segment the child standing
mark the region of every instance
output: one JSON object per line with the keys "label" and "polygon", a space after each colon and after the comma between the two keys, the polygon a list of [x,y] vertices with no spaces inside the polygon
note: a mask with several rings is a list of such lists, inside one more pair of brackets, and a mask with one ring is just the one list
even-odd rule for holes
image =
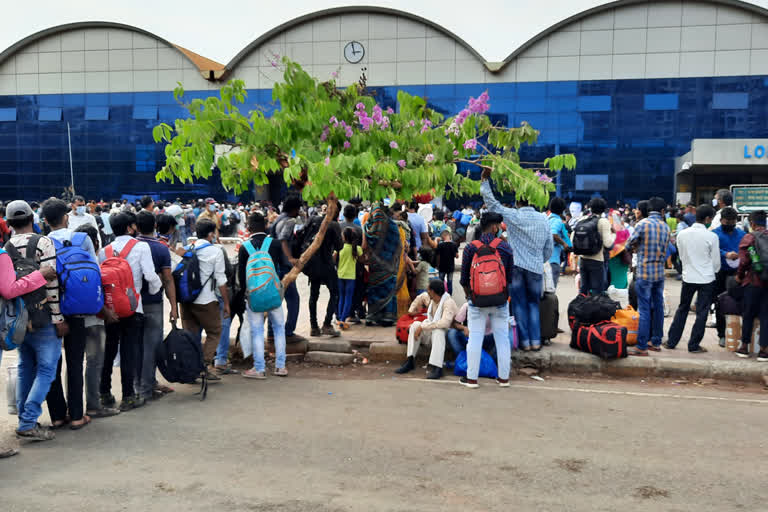
{"label": "child standing", "polygon": [[356,269],[358,259],[362,257],[362,247],[359,246],[358,236],[353,228],[348,227],[343,230],[342,237],[344,244],[338,255],[338,269],[339,301],[337,313],[337,317],[339,325],[342,329],[346,329],[350,326],[348,320],[352,309],[355,289]]}

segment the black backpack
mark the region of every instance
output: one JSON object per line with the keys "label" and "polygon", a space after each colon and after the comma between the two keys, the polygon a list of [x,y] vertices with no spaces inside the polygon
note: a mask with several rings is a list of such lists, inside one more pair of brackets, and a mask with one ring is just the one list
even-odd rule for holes
{"label": "black backpack", "polygon": [[[46,287],[44,286],[22,296],[29,316],[29,321],[33,330],[45,327],[51,323],[51,315],[50,308],[47,302],[47,294]],[[10,240],[5,244],[5,248],[12,260],[17,278],[21,278],[39,270],[40,267],[35,258],[38,243],[42,235],[33,234],[29,238],[26,249],[26,257],[22,257],[21,254]]]}
{"label": "black backpack", "polygon": [[754,243],[755,249],[759,258],[759,262],[762,267],[760,274],[761,281],[768,282],[768,231],[759,231],[754,233],[755,242]]}
{"label": "black backpack", "polygon": [[591,215],[588,217],[578,222],[574,228],[571,236],[573,247],[573,252],[577,255],[587,255],[591,256],[597,254],[603,250],[603,241],[598,228],[599,216]]}
{"label": "black backpack", "polygon": [[590,295],[579,294],[568,306],[568,321],[572,330],[576,329],[578,325],[591,325],[610,320],[615,315],[617,310],[621,309],[620,303],[612,300],[606,294]]}
{"label": "black backpack", "polygon": [[206,398],[208,385],[204,360],[202,345],[192,333],[177,328],[174,322],[170,332],[163,342],[157,346],[155,354],[157,366],[164,378],[170,383],[194,384],[198,378],[202,378],[201,389],[197,394],[201,395],[201,401]]}

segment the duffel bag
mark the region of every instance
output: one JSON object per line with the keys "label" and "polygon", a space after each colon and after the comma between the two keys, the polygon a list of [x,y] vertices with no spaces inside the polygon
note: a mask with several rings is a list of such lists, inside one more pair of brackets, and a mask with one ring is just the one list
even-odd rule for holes
{"label": "duffel bag", "polygon": [[619,303],[611,299],[606,294],[590,295],[579,294],[568,306],[568,320],[572,331],[577,324],[586,325],[590,325],[609,320],[612,318],[621,307]]}
{"label": "duffel bag", "polygon": [[408,342],[409,332],[410,327],[414,322],[419,321],[424,321],[427,317],[423,314],[412,316],[409,314],[405,314],[399,318],[396,324],[396,337],[400,343],[405,344]]}
{"label": "duffel bag", "polygon": [[580,325],[572,331],[571,348],[592,354],[605,359],[623,358],[628,356],[627,345],[627,328],[609,321],[605,321],[592,325]]}
{"label": "duffel bag", "polygon": [[557,294],[546,292],[540,302],[540,324],[541,330],[540,335],[542,340],[551,340],[557,337],[557,332],[559,320],[559,306]]}
{"label": "duffel bag", "polygon": [[741,315],[742,313],[741,303],[728,292],[723,292],[717,298],[719,305],[720,310],[723,315]]}
{"label": "duffel bag", "polygon": [[618,310],[615,315],[610,321],[627,328],[627,344],[631,346],[636,345],[638,340],[639,320],[639,314],[632,306],[628,306],[624,309]]}

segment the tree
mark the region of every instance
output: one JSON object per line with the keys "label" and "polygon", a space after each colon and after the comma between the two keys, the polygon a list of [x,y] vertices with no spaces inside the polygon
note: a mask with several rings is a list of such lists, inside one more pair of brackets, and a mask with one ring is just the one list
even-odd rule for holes
{"label": "tree", "polygon": [[[409,199],[418,194],[432,193],[458,196],[479,194],[479,183],[457,172],[457,163],[466,162],[490,170],[501,192],[511,191],[535,205],[545,206],[554,187],[551,177],[541,171],[522,167],[517,153],[522,143],[535,144],[539,133],[527,123],[511,128],[493,125],[486,113],[490,109],[487,91],[469,100],[468,105],[455,116],[446,119],[428,106],[424,99],[401,91],[397,94],[398,111],[381,108],[365,86],[365,79],[345,89],[338,89],[334,80],[320,82],[305,72],[299,64],[284,57],[284,83],[275,84],[272,95],[277,107],[269,117],[261,109],[245,114],[238,110],[248,96],[242,80],[232,80],[220,89],[219,96],[194,100],[186,106],[191,117],[176,120],[173,127],[164,123],[154,127],[153,134],[156,142],[165,142],[166,164],[157,174],[157,180],[187,182],[210,177],[214,166],[218,166],[224,188],[240,193],[254,185],[267,185],[270,174],[281,173],[286,183],[295,186],[307,201],[330,200],[327,214],[313,243],[301,257],[291,273],[285,276],[284,285],[292,282],[321,243],[328,225],[335,215],[336,198],[379,201],[385,198]],[[564,153],[547,159],[541,165],[549,171],[575,168],[576,158]],[[183,98],[184,91],[180,83],[173,95],[178,102]],[[222,145],[229,150],[216,159],[215,145]]]}

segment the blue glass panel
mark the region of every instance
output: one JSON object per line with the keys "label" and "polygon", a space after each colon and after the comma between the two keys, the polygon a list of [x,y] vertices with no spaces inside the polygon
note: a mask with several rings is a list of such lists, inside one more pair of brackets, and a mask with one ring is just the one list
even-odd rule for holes
{"label": "blue glass panel", "polygon": [[9,121],[16,121],[17,117],[17,112],[16,108],[0,108],[0,122]]}
{"label": "blue glass panel", "polygon": [[592,112],[611,111],[611,96],[603,95],[592,95],[590,96],[579,96],[578,99],[577,110],[580,112]]}
{"label": "blue glass panel", "polygon": [[156,120],[158,112],[158,107],[154,105],[152,106],[135,106],[133,110],[133,119],[142,120]]}
{"label": "blue glass panel", "polygon": [[712,104],[712,109],[747,109],[749,104],[749,94],[745,92],[733,92],[729,93],[718,92],[713,93]]}
{"label": "blue glass panel", "polygon": [[109,107],[86,107],[85,112],[85,120],[103,121],[107,121],[109,118]]}
{"label": "blue glass panel", "polygon": [[644,110],[677,110],[679,99],[678,94],[646,94],[644,98]]}
{"label": "blue glass panel", "polygon": [[63,105],[62,95],[54,94],[45,94],[39,96],[39,105],[42,107],[59,107]]}

